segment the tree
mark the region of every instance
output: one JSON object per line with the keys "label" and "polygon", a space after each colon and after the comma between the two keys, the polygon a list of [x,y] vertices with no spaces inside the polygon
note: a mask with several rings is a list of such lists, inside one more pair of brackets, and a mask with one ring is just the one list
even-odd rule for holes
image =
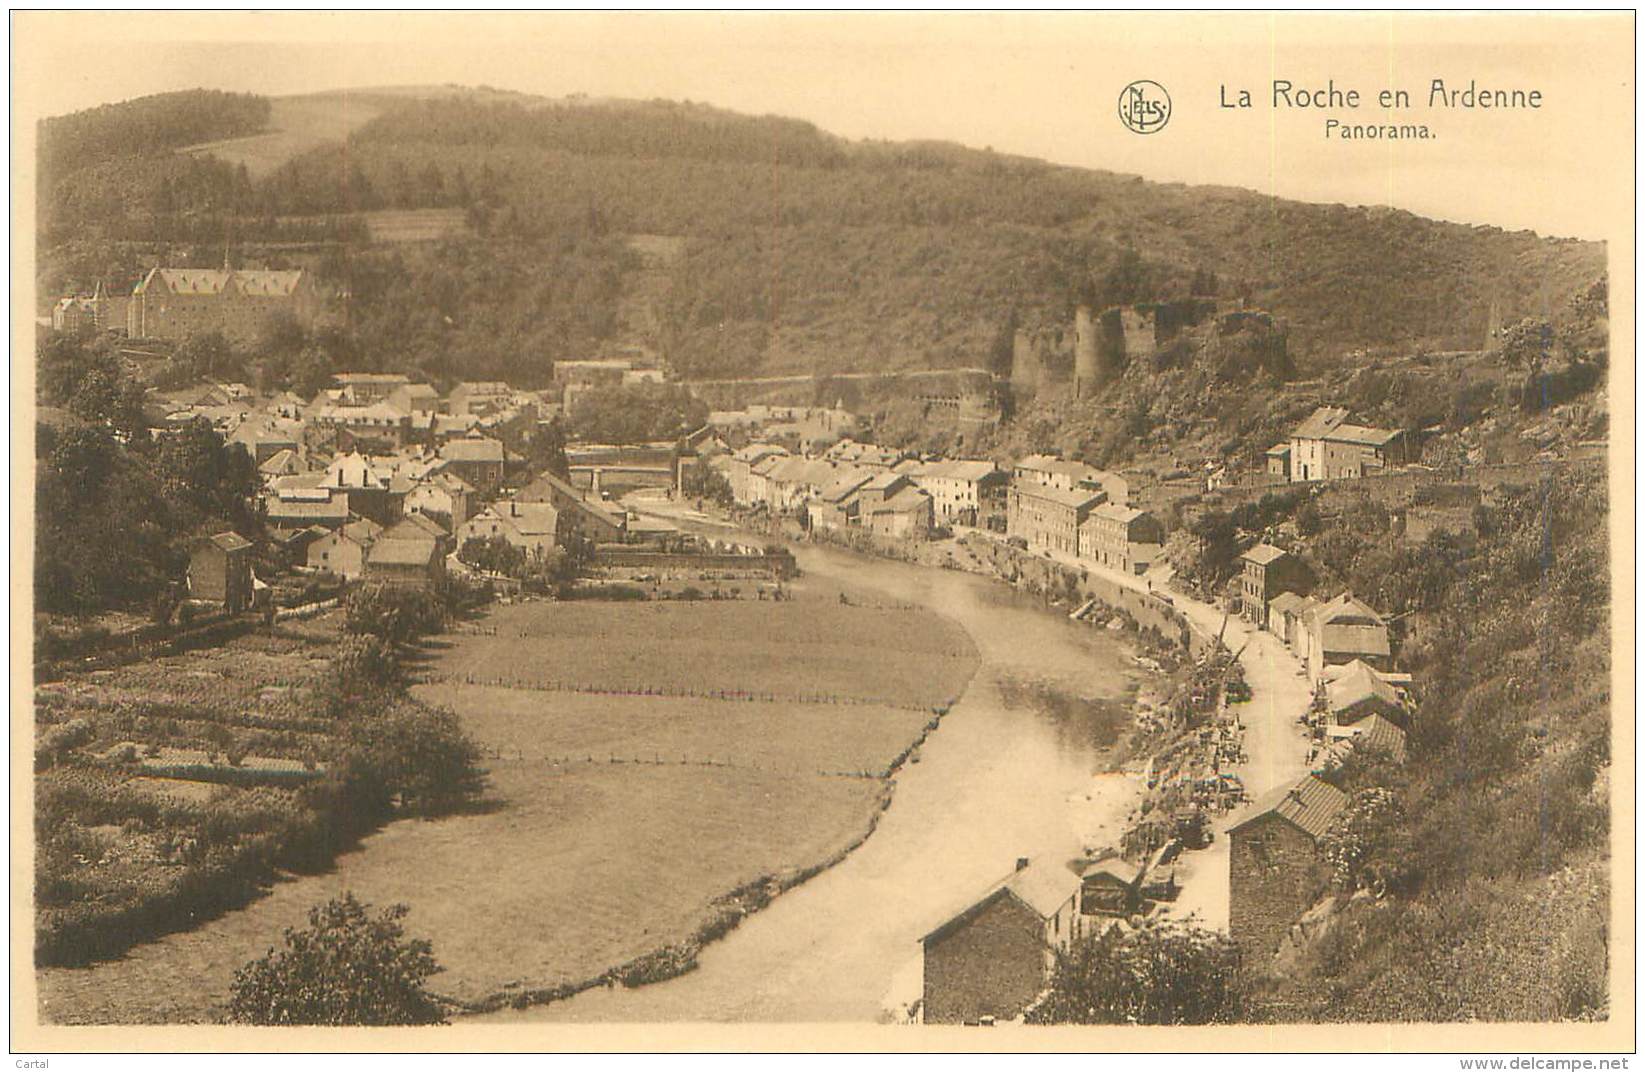
{"label": "tree", "polygon": [[382,807],[391,806],[397,799],[400,813],[435,817],[464,806],[483,790],[486,776],[479,766],[479,750],[463,731],[457,717],[448,709],[432,708],[404,699],[372,708],[357,709],[347,731],[345,765]]}
{"label": "tree", "polygon": [[250,522],[249,501],[257,486],[257,469],[250,453],[241,444],[227,444],[206,418],[201,417],[167,434],[160,442],[155,463],[163,491],[169,499],[185,504],[203,518],[227,520],[239,528]]}
{"label": "tree", "polygon": [[1549,321],[1543,318],[1526,318],[1504,330],[1500,348],[1504,361],[1511,366],[1533,375],[1540,370],[1547,360],[1555,339],[1554,331]]}
{"label": "tree", "polygon": [[1207,511],[1194,525],[1192,531],[1200,543],[1200,551],[1196,569],[1200,581],[1210,587],[1219,584],[1233,573],[1237,549],[1235,524],[1230,514],[1222,511]]}
{"label": "tree", "polygon": [[330,383],[334,370],[334,364],[328,352],[318,344],[310,343],[299,350],[291,359],[289,365],[288,385],[290,389],[304,399],[311,399]]}
{"label": "tree", "polygon": [[588,391],[574,401],[570,417],[571,428],[581,440],[610,443],[634,443],[675,438],[702,426],[708,416],[708,407],[685,387],[671,384],[636,384]]}
{"label": "tree", "polygon": [[438,598],[421,590],[378,585],[358,588],[345,603],[344,632],[374,636],[390,644],[406,644],[440,630],[444,624],[445,610]]}
{"label": "tree", "polygon": [[254,960],[235,973],[228,1013],[233,1022],[258,1025],[413,1025],[446,1023],[440,1003],[426,988],[426,980],[440,970],[427,939],[406,939],[401,921],[410,911],[403,903],[391,906],[374,915],[348,891],[343,896],[310,909],[308,929],[287,928],[284,933],[285,949]]}
{"label": "tree", "polygon": [[391,645],[381,638],[370,634],[341,636],[325,674],[316,685],[315,697],[323,706],[348,711],[375,698],[403,694],[407,684],[406,674]]}
{"label": "tree", "polygon": [[280,309],[269,316],[258,332],[258,350],[265,358],[278,356],[289,357],[299,352],[308,341],[307,332],[301,323],[290,310]]}
{"label": "tree", "polygon": [[201,334],[190,334],[178,345],[170,361],[179,376],[189,379],[239,379],[244,377],[243,361],[230,342],[218,331]]}
{"label": "tree", "polygon": [[143,413],[144,390],[141,384],[125,373],[112,349],[103,340],[87,345],[73,337],[54,334],[41,340],[37,348],[38,390],[40,402],[65,408],[81,419],[92,424],[107,425],[128,442],[144,430],[146,423]]}
{"label": "tree", "polygon": [[570,464],[565,450],[566,444],[565,431],[560,421],[556,420],[545,425],[539,424],[531,434],[526,445],[532,473],[550,472],[564,480],[570,480]]}
{"label": "tree", "polygon": [[1160,921],[1123,935],[1118,927],[1078,942],[1068,955],[1059,956],[1048,997],[1028,1014],[1031,1023],[1178,1025],[1224,1023],[1237,1019],[1241,1006],[1238,981],[1239,951],[1227,935],[1180,921]]}
{"label": "tree", "polygon": [[1101,306],[1127,305],[1145,301],[1151,297],[1148,279],[1148,268],[1136,248],[1126,247],[1116,258],[1104,277],[1099,293]]}
{"label": "tree", "polygon": [[1346,809],[1338,816],[1321,840],[1321,855],[1334,869],[1333,881],[1338,888],[1347,891],[1366,889],[1379,898],[1402,889],[1411,881],[1412,844],[1405,810],[1398,794],[1387,787],[1373,786],[1353,793]]}
{"label": "tree", "polygon": [[525,565],[525,555],[523,551],[501,536],[491,537],[471,537],[465,540],[458,553],[460,561],[485,572],[519,578]]}

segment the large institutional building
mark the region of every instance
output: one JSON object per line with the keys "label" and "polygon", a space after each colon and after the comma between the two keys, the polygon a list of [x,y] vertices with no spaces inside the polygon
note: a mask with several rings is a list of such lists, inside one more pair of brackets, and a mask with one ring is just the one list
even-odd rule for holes
{"label": "large institutional building", "polygon": [[309,274],[301,270],[241,270],[156,267],[135,288],[126,309],[127,334],[134,338],[180,339],[188,335],[216,331],[234,340],[251,340],[275,313],[288,312],[305,328],[313,325],[321,304]]}

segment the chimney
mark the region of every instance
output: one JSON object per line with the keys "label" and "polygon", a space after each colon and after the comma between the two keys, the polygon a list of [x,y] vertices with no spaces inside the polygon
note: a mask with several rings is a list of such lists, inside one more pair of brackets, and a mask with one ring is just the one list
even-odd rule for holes
{"label": "chimney", "polygon": [[1019,857],[1016,861],[1016,865],[1015,870],[1019,872],[1026,869],[1030,862],[1030,858],[1026,857]]}

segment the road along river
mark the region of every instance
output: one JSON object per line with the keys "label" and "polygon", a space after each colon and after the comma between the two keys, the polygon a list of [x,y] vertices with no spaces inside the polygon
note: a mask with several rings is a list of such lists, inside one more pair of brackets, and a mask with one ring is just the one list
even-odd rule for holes
{"label": "road along river", "polygon": [[1122,822],[1141,797],[1139,780],[1112,772],[1111,747],[1126,727],[1138,672],[1115,634],[1076,624],[987,578],[807,546],[796,550],[803,571],[882,591],[895,600],[918,603],[952,618],[971,634],[983,661],[966,692],[896,780],[894,798],[873,835],[844,861],[779,898],[701,953],[699,969],[672,980],[636,989],[595,989],[561,1002],[462,1021],[894,1021],[920,993],[920,938],[1009,872],[1019,856],[1071,859],[1084,848],[1116,842]]}

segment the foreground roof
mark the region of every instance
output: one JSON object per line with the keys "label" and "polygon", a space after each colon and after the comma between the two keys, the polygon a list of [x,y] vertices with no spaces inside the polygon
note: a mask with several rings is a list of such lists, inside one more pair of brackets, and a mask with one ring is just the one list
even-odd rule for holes
{"label": "foreground roof", "polygon": [[1230,829],[1229,834],[1238,832],[1262,820],[1275,816],[1297,827],[1316,841],[1324,835],[1334,820],[1347,807],[1348,797],[1343,792],[1312,775],[1308,775],[1294,785],[1279,787],[1257,801],[1251,815]]}
{"label": "foreground roof", "polygon": [[1012,897],[1033,911],[1042,919],[1049,919],[1077,894],[1080,878],[1062,862],[1051,858],[1040,857],[993,884],[966,908],[922,937],[921,943],[929,943],[950,933],[1001,897]]}

